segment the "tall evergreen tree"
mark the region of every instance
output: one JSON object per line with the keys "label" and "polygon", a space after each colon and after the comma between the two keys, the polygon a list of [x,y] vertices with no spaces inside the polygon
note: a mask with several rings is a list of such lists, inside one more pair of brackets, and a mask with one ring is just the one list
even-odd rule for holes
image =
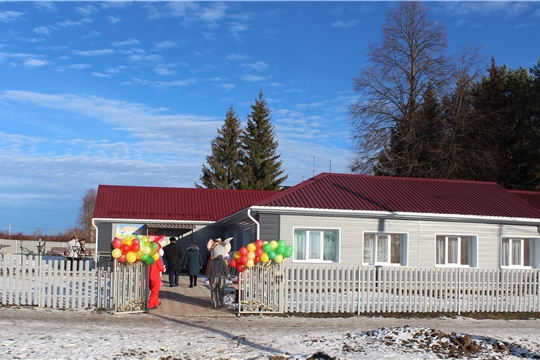
{"label": "tall evergreen tree", "polygon": [[212,154],[206,157],[207,165],[203,165],[202,170],[202,175],[200,178],[202,185],[195,184],[196,187],[216,188],[223,189],[235,189],[239,188],[241,175],[239,162],[241,154],[240,137],[242,131],[240,121],[235,112],[232,105],[226,114],[224,123],[221,129],[218,129],[218,136],[212,140],[211,146]]}
{"label": "tall evergreen tree", "polygon": [[506,71],[505,93],[511,109],[510,113],[511,127],[507,134],[505,143],[506,147],[506,156],[507,166],[503,168],[498,179],[499,183],[509,189],[530,190],[540,190],[540,149],[538,145],[540,140],[540,62],[529,71],[522,67],[515,70]]}
{"label": "tall evergreen tree", "polygon": [[270,112],[261,90],[259,97],[251,107],[252,111],[248,116],[247,126],[241,134],[243,175],[240,187],[243,189],[258,190],[278,190],[280,185],[287,179],[288,175],[282,176],[285,171],[281,169],[282,163],[280,157],[277,153],[278,142],[275,138],[274,126],[271,123]]}

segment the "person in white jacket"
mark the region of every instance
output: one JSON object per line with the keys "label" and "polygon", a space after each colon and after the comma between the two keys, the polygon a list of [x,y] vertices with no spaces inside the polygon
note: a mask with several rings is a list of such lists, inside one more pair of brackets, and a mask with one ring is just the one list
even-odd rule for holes
{"label": "person in white jacket", "polygon": [[74,260],[79,258],[80,256],[80,243],[79,243],[77,235],[73,235],[73,238],[67,242],[66,246],[66,250],[65,252],[67,259],[70,263],[70,270],[73,270],[73,262]]}

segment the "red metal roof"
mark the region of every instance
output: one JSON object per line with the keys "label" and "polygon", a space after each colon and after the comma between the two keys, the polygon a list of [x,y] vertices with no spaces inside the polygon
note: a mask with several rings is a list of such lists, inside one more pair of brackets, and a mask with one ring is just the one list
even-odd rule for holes
{"label": "red metal roof", "polygon": [[260,201],[253,205],[301,208],[401,212],[467,215],[527,218],[540,218],[540,211],[520,199],[496,183],[491,182],[435,179],[390,177],[363,175],[323,173],[293,187]]}
{"label": "red metal roof", "polygon": [[261,200],[277,193],[276,191],[225,190],[219,189],[177,188],[155,187],[129,186],[99,185],[94,210],[93,218],[163,220],[189,221],[193,222],[202,221],[208,221],[213,222],[235,213]]}
{"label": "red metal roof", "polygon": [[539,210],[540,210],[540,192],[532,191],[510,190],[509,189],[510,192],[521,199],[534,207]]}

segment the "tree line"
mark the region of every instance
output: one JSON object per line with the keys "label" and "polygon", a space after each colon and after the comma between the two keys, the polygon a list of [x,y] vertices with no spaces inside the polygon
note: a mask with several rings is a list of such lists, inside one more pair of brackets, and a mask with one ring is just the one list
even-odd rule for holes
{"label": "tree line", "polygon": [[388,12],[381,43],[370,45],[369,58],[371,65],[361,69],[359,76],[352,79],[359,98],[350,108],[350,121],[354,155],[350,163],[350,171],[377,175],[494,181],[509,189],[540,190],[540,150],[538,146],[540,137],[540,61],[530,69],[523,68],[511,69],[504,65],[497,65],[494,58],[486,70],[479,48],[467,46],[459,54],[447,54],[447,41],[444,25],[429,16],[429,9],[426,3],[408,2],[399,4]]}

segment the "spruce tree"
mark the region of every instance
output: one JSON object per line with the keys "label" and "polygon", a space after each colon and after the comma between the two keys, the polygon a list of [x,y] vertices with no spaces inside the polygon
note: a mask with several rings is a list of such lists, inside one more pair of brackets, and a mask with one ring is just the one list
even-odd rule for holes
{"label": "spruce tree", "polygon": [[207,165],[203,165],[202,170],[202,175],[200,178],[202,185],[195,184],[196,187],[216,188],[223,189],[235,189],[239,188],[239,180],[241,176],[240,169],[240,160],[241,150],[240,146],[241,124],[232,106],[231,106],[226,115],[224,123],[221,129],[218,129],[218,136],[212,140],[211,147],[212,154],[206,157]]}
{"label": "spruce tree", "polygon": [[248,115],[247,124],[243,131],[241,136],[242,152],[242,171],[241,188],[252,190],[278,190],[280,185],[287,179],[288,175],[282,176],[285,171],[281,169],[282,163],[280,157],[277,153],[278,142],[275,138],[274,126],[271,123],[270,111],[261,91],[259,97],[251,107],[252,111]]}

